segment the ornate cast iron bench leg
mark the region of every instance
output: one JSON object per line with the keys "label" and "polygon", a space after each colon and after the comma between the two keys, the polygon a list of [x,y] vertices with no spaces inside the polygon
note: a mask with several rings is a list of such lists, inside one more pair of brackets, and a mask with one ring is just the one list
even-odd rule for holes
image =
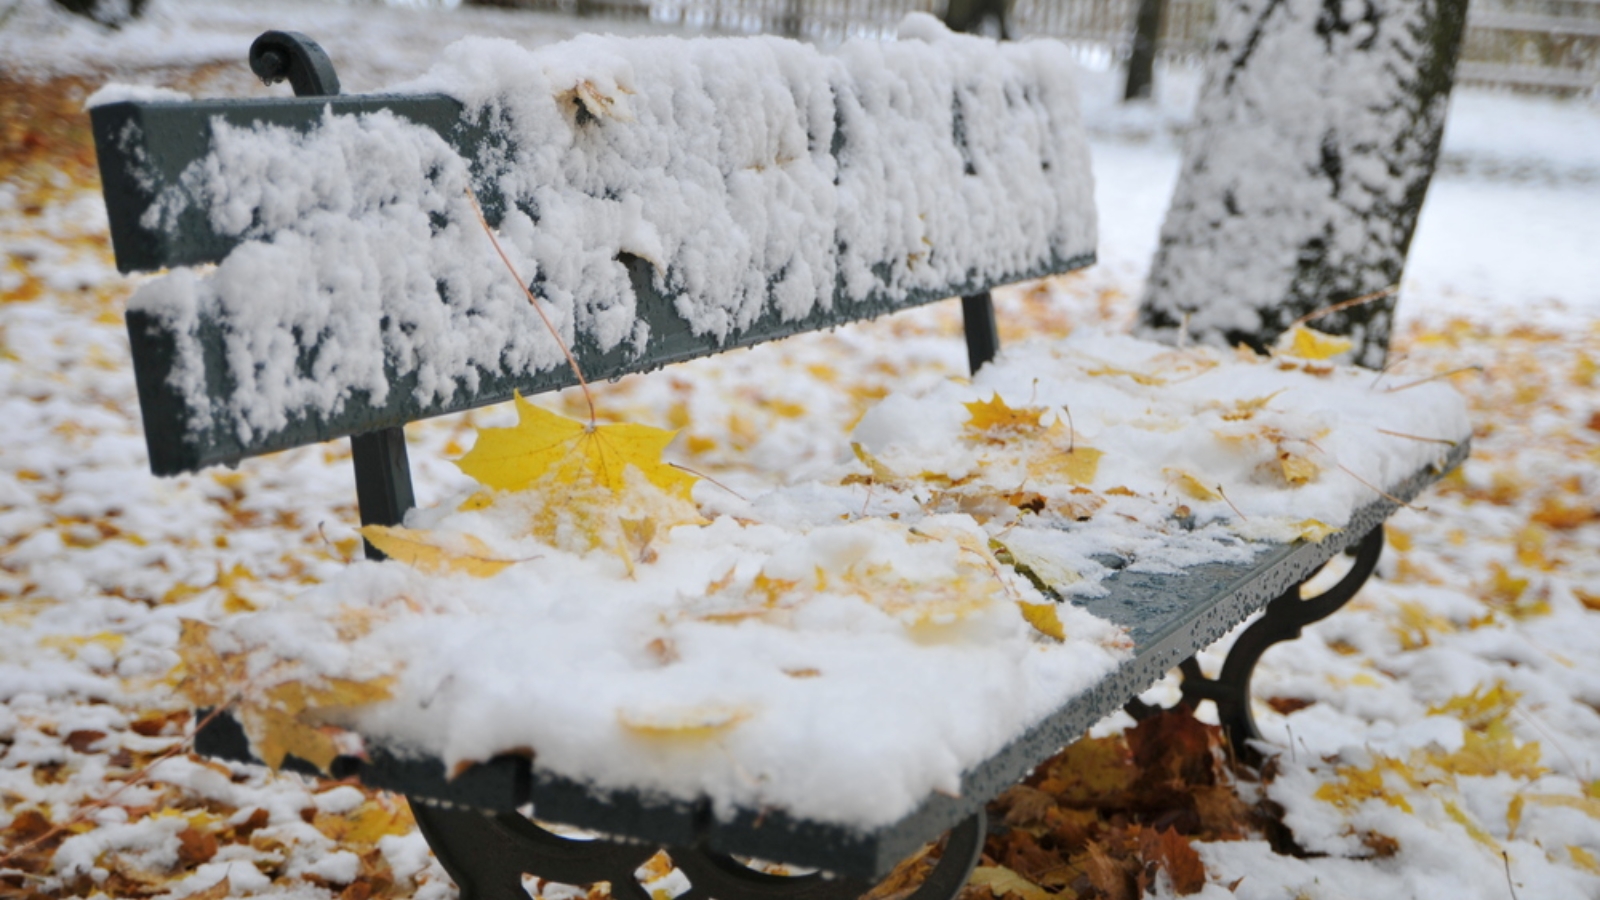
{"label": "ornate cast iron bench leg", "polygon": [[[1385,539],[1382,526],[1373,529],[1349,550],[1355,557],[1351,569],[1334,585],[1318,595],[1303,598],[1300,592],[1305,581],[1292,586],[1267,606],[1264,614],[1241,633],[1229,651],[1217,679],[1205,678],[1196,659],[1191,657],[1180,664],[1182,704],[1194,709],[1202,699],[1214,701],[1220,723],[1228,736],[1237,759],[1252,766],[1260,765],[1261,755],[1250,743],[1261,738],[1250,704],[1250,686],[1254,668],[1264,653],[1276,644],[1300,637],[1304,627],[1331,615],[1351,600],[1375,571]],[[1154,709],[1136,698],[1124,708],[1137,719],[1151,714]]]}
{"label": "ornate cast iron bench leg", "polygon": [[[602,839],[584,840],[560,837],[517,813],[495,813],[412,800],[411,809],[426,840],[459,889],[462,900],[528,900],[521,882],[525,874],[560,883],[579,885],[607,881],[617,900],[651,900],[634,873],[659,849],[655,846]],[[664,848],[692,885],[678,900],[854,900],[871,889],[872,884],[858,879],[825,877],[819,873],[794,876],[775,875],[749,868],[730,856],[700,848]],[[904,900],[951,900],[961,890],[980,856],[986,835],[985,815],[980,812],[949,831],[943,854],[921,887]]]}

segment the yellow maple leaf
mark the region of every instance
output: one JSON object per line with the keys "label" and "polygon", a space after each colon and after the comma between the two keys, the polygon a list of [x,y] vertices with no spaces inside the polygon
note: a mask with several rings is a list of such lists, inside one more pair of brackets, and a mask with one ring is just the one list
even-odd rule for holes
{"label": "yellow maple leaf", "polygon": [[177,647],[180,662],[172,677],[180,693],[198,708],[211,708],[225,706],[246,674],[243,658],[223,658],[210,643],[215,627],[197,620],[183,619],[180,623],[180,635]]}
{"label": "yellow maple leaf", "polygon": [[677,432],[636,424],[592,425],[558,415],[531,404],[519,394],[513,398],[520,418],[516,427],[480,429],[475,447],[455,463],[461,471],[487,487],[510,491],[521,490],[549,476],[564,484],[595,484],[619,495],[624,489],[626,468],[635,467],[653,484],[671,494],[687,500],[696,477],[661,461],[661,454]]}
{"label": "yellow maple leaf", "polygon": [[293,755],[326,772],[339,753],[334,737],[313,721],[326,713],[354,708],[387,699],[391,694],[392,679],[385,677],[368,681],[328,678],[315,685],[300,681],[285,682],[269,689],[261,701],[241,700],[238,709],[246,733],[250,736],[253,749],[270,768],[277,770],[288,755]]}
{"label": "yellow maple leaf", "polygon": [[1469,728],[1476,731],[1485,731],[1490,724],[1507,716],[1520,698],[1522,694],[1508,689],[1503,681],[1497,681],[1492,687],[1485,689],[1480,686],[1468,694],[1454,696],[1445,702],[1429,708],[1428,715],[1452,715],[1459,719]]}
{"label": "yellow maple leaf", "polygon": [[979,433],[1000,430],[1016,430],[1040,427],[1042,417],[1046,410],[1039,407],[1012,408],[995,392],[989,401],[975,401],[964,404],[971,417],[964,425],[968,429]]}
{"label": "yellow maple leaf", "polygon": [[1387,804],[1408,813],[1415,812],[1404,794],[1386,784],[1386,773],[1395,773],[1408,782],[1413,780],[1406,764],[1393,758],[1377,756],[1369,769],[1343,765],[1335,770],[1339,780],[1326,782],[1319,787],[1313,796],[1347,811],[1370,799],[1381,799]]}
{"label": "yellow maple leaf", "polygon": [[1033,603],[1018,601],[1018,605],[1025,620],[1039,632],[1058,641],[1064,641],[1067,636],[1054,603]]}
{"label": "yellow maple leaf", "polygon": [[1308,328],[1302,325],[1296,325],[1280,338],[1278,344],[1280,351],[1288,355],[1307,360],[1326,360],[1347,351],[1353,346],[1353,342],[1347,338],[1328,334]]}
{"label": "yellow maple leaf", "polygon": [[[515,561],[494,558],[490,549],[480,538],[470,534],[448,537],[426,531],[393,526],[369,525],[359,529],[360,533],[378,549],[394,560],[405,563],[428,573],[456,572],[477,577],[489,577],[512,565]],[[449,544],[465,546],[465,552],[455,547]]]}
{"label": "yellow maple leaf", "polygon": [[1518,743],[1508,725],[1501,718],[1489,722],[1482,731],[1469,730],[1465,732],[1463,747],[1450,754],[1436,753],[1430,754],[1434,763],[1444,770],[1462,775],[1479,776],[1506,774],[1517,778],[1534,779],[1547,772],[1546,768],[1538,764],[1541,754],[1539,742]]}

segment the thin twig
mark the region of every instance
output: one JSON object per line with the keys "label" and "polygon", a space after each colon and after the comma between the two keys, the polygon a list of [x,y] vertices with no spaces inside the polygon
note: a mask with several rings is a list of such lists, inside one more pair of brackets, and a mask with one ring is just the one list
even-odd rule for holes
{"label": "thin twig", "polygon": [[[1416,506],[1376,486],[1335,459],[1334,465],[1342,471],[1382,497],[1407,509],[1418,512],[1427,512],[1429,508]],[[1307,444],[1332,459],[1332,454],[1329,454],[1314,442],[1307,440]]]}
{"label": "thin twig", "polygon": [[1376,388],[1377,385],[1390,371],[1404,362],[1409,358],[1408,355],[1402,354],[1384,362],[1384,366],[1380,369],[1370,385],[1368,390]]}
{"label": "thin twig", "polygon": [[1241,521],[1249,521],[1248,518],[1226,495],[1221,484],[1219,482],[1215,488],[1217,492],[1239,517]]}
{"label": "thin twig", "polygon": [[1398,283],[1367,294],[1333,304],[1310,312],[1293,321],[1290,325],[1290,329],[1316,319],[1379,299],[1390,295],[1396,292],[1398,288]]}
{"label": "thin twig", "polygon": [[1477,372],[1481,374],[1484,370],[1480,364],[1462,367],[1441,373],[1396,387],[1387,388],[1385,392],[1392,393],[1402,391],[1431,382],[1467,372]]}
{"label": "thin twig", "polygon": [[464,190],[483,229],[503,263],[536,311],[565,356],[581,388],[589,409],[591,429],[596,427],[596,406],[588,383],[575,357],[561,337],[551,320],[526,283],[520,276],[489,225],[477,198],[469,184]]}
{"label": "thin twig", "polygon": [[[191,734],[144,766],[134,775],[109,794],[82,807],[68,820],[55,826],[38,837],[0,857],[0,866],[4,866],[31,850],[70,830],[74,826],[84,821],[92,814],[111,805],[124,791],[147,780],[155,767],[163,762],[189,750],[195,738]],[[195,726],[194,733],[197,734],[228,708],[228,704],[223,704],[212,711]]]}
{"label": "thin twig", "polygon": [[1432,438],[1414,435],[1382,428],[1375,428],[1379,433],[1387,435],[1423,442],[1442,444],[1451,447],[1457,446],[1459,442],[1445,439]]}
{"label": "thin twig", "polygon": [[681,470],[716,486],[723,489],[737,498],[748,503],[749,500],[738,492],[717,480],[694,469],[676,462],[667,462],[668,465]]}
{"label": "thin twig", "polygon": [[1508,888],[1511,894],[1512,900],[1518,900],[1514,883],[1512,877],[1508,852],[1502,849],[1501,853],[1503,860]]}
{"label": "thin twig", "polygon": [[1063,404],[1062,408],[1068,420],[1069,428],[1069,446],[1067,452],[1070,455],[1075,452],[1075,427],[1069,405]]}

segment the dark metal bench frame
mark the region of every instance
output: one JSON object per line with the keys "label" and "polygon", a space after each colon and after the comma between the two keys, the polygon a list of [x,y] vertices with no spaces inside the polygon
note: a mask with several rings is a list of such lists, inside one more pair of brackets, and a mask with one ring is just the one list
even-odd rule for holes
{"label": "dark metal bench frame", "polygon": [[[1213,701],[1239,759],[1259,760],[1249,696],[1251,672],[1264,651],[1346,604],[1376,568],[1386,516],[1467,456],[1463,443],[1439,466],[1419,472],[1357,512],[1344,533],[1317,544],[1264,545],[1251,562],[1197,566],[1177,576],[1119,572],[1108,581],[1109,595],[1082,603],[1089,611],[1127,628],[1135,653],[1114,672],[964,776],[958,796],[935,795],[900,822],[869,832],[791,818],[780,811],[745,811],[730,821],[717,820],[706,803],[687,803],[628,792],[597,796],[583,785],[537,771],[523,756],[497,757],[450,778],[439,760],[406,755],[370,742],[366,758],[339,757],[331,774],[406,794],[426,839],[465,897],[524,900],[523,874],[575,885],[607,880],[618,897],[648,900],[632,873],[661,847],[693,884],[686,900],[849,900],[926,843],[948,831],[942,856],[914,900],[945,900],[959,892],[981,852],[985,835],[984,805],[1102,717],[1122,708],[1141,715],[1138,695],[1176,666],[1183,673],[1183,702]],[[205,123],[216,115],[235,122],[307,123],[330,105],[340,113],[388,109],[436,129],[466,154],[482,134],[461,123],[459,103],[447,97],[338,97],[338,80],[325,52],[301,34],[268,31],[251,46],[250,65],[265,81],[290,80],[298,100],[111,104],[91,111],[118,264],[125,271],[212,261],[232,246],[193,221],[174,234],[147,230],[137,220],[152,198],[129,169],[129,149],[118,142],[136,122],[144,161],[171,177],[207,150]],[[263,443],[246,447],[225,433],[196,445],[181,438],[185,426],[166,380],[173,348],[151,321],[135,311],[127,318],[153,471],[166,475],[350,434],[363,524],[397,524],[414,503],[402,427],[405,421],[505,400],[515,388],[529,394],[570,386],[566,369],[516,381],[501,378],[447,408],[419,409],[405,389],[390,391],[395,401],[334,423],[303,419]],[[641,360],[590,360],[592,377],[606,377],[842,323],[821,315],[796,323],[765,322],[722,345],[697,344],[682,330]],[[969,362],[974,371],[995,356],[999,341],[988,285],[978,283],[940,296],[961,294]],[[255,759],[238,722],[223,713],[195,737],[199,753],[235,760]],[[1263,607],[1267,612],[1238,637],[1217,679],[1203,678],[1193,655]],[[1356,557],[1350,570],[1333,588],[1302,600],[1302,585],[1342,550]],[[531,804],[540,818],[621,837],[579,840],[556,836],[518,812]],[[771,859],[827,871],[793,878],[750,869],[735,857]],[[1047,271],[1015,273],[1005,284],[1088,265],[1085,259],[1057,260]],[[858,319],[941,298],[922,296],[865,308]],[[665,303],[642,274],[633,281],[647,316],[650,302]],[[286,767],[322,774],[291,756]]]}

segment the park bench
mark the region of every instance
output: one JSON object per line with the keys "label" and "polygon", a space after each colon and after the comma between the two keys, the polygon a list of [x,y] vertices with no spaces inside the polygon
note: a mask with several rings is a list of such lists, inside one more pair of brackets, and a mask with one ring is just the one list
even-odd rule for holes
{"label": "park bench", "polygon": [[[866,831],[762,808],[717,817],[708,804],[627,791],[597,792],[514,752],[449,773],[442,762],[368,740],[364,754],[336,759],[331,774],[407,795],[426,838],[466,897],[521,898],[524,873],[563,883],[611,882],[613,894],[645,897],[633,873],[661,846],[691,881],[693,897],[853,898],[926,843],[949,831],[939,864],[916,896],[933,900],[959,892],[984,846],[984,805],[1101,718],[1127,706],[1169,670],[1182,666],[1186,701],[1213,700],[1239,754],[1249,757],[1257,733],[1249,704],[1250,673],[1263,651],[1344,605],[1376,568],[1386,516],[1466,457],[1463,441],[1360,507],[1342,532],[1319,542],[1259,545],[1251,559],[1194,566],[1178,574],[1122,572],[1109,578],[1104,596],[1080,601],[1089,611],[1126,629],[1132,652],[1111,673],[963,775],[959,793],[936,792],[900,821]],[[227,140],[275,127],[302,136],[376,115],[430,129],[466,161],[489,222],[504,228],[528,200],[500,191],[492,177],[512,154],[489,106],[474,108],[446,94],[341,96],[332,66],[317,44],[294,33],[268,32],[251,48],[251,66],[264,80],[290,80],[293,99],[189,101],[133,99],[96,106],[92,116],[118,268],[128,272],[218,264],[248,242],[281,241],[286,213],[258,192],[243,207],[204,203],[228,169],[213,154]],[[453,390],[427,392],[417,360],[383,359],[386,394],[359,380],[334,403],[268,410],[238,399],[271,361],[260,357],[242,371],[229,362],[262,326],[247,307],[196,313],[180,298],[130,307],[127,320],[152,471],[171,475],[346,436],[351,437],[362,523],[396,525],[413,504],[403,423],[571,386],[575,380],[565,363],[534,368],[503,352],[504,365],[481,365]],[[1056,195],[994,198],[1049,209],[1040,241],[995,260],[962,260],[936,282],[918,281],[902,259],[868,260],[864,288],[842,262],[823,289],[834,301],[788,317],[762,296],[758,311],[720,334],[690,328],[674,303],[686,280],[635,250],[614,257],[648,336],[603,346],[579,332],[574,350],[590,378],[609,378],[803,332],[829,328],[949,297],[961,297],[969,360],[974,371],[994,358],[999,346],[989,288],[1080,268],[1093,261],[1093,200],[1069,181]],[[979,102],[999,103],[1000,124],[1032,131],[1034,168],[1088,165],[1083,133],[1051,91],[1072,88],[1023,79],[984,95],[943,86],[933,103],[949,131],[939,146],[897,146],[907,165],[955,182],[980,177],[1002,152],[971,129]],[[811,116],[810,153],[845,167],[861,108],[844,110],[852,85],[835,80],[802,114]],[[331,378],[318,351],[321,326],[296,323],[291,343],[278,347],[309,390]],[[238,761],[254,758],[240,723],[221,714],[196,736],[199,752]],[[566,97],[573,133],[603,126],[610,109],[606,86],[590,85]],[[1217,679],[1203,677],[1193,656],[1263,607],[1267,612],[1237,639]],[[1347,550],[1355,562],[1336,585],[1306,600],[1299,589],[1331,559]],[[776,876],[744,866],[738,858],[757,858],[824,870],[810,876]],[[598,831],[602,839],[557,837],[521,814],[531,804],[539,820]],[[445,241],[460,209],[440,200],[428,240]],[[823,251],[842,257],[854,249],[825,236]],[[759,295],[783,287],[769,271],[755,288]],[[933,244],[930,254],[994,251]]]}

